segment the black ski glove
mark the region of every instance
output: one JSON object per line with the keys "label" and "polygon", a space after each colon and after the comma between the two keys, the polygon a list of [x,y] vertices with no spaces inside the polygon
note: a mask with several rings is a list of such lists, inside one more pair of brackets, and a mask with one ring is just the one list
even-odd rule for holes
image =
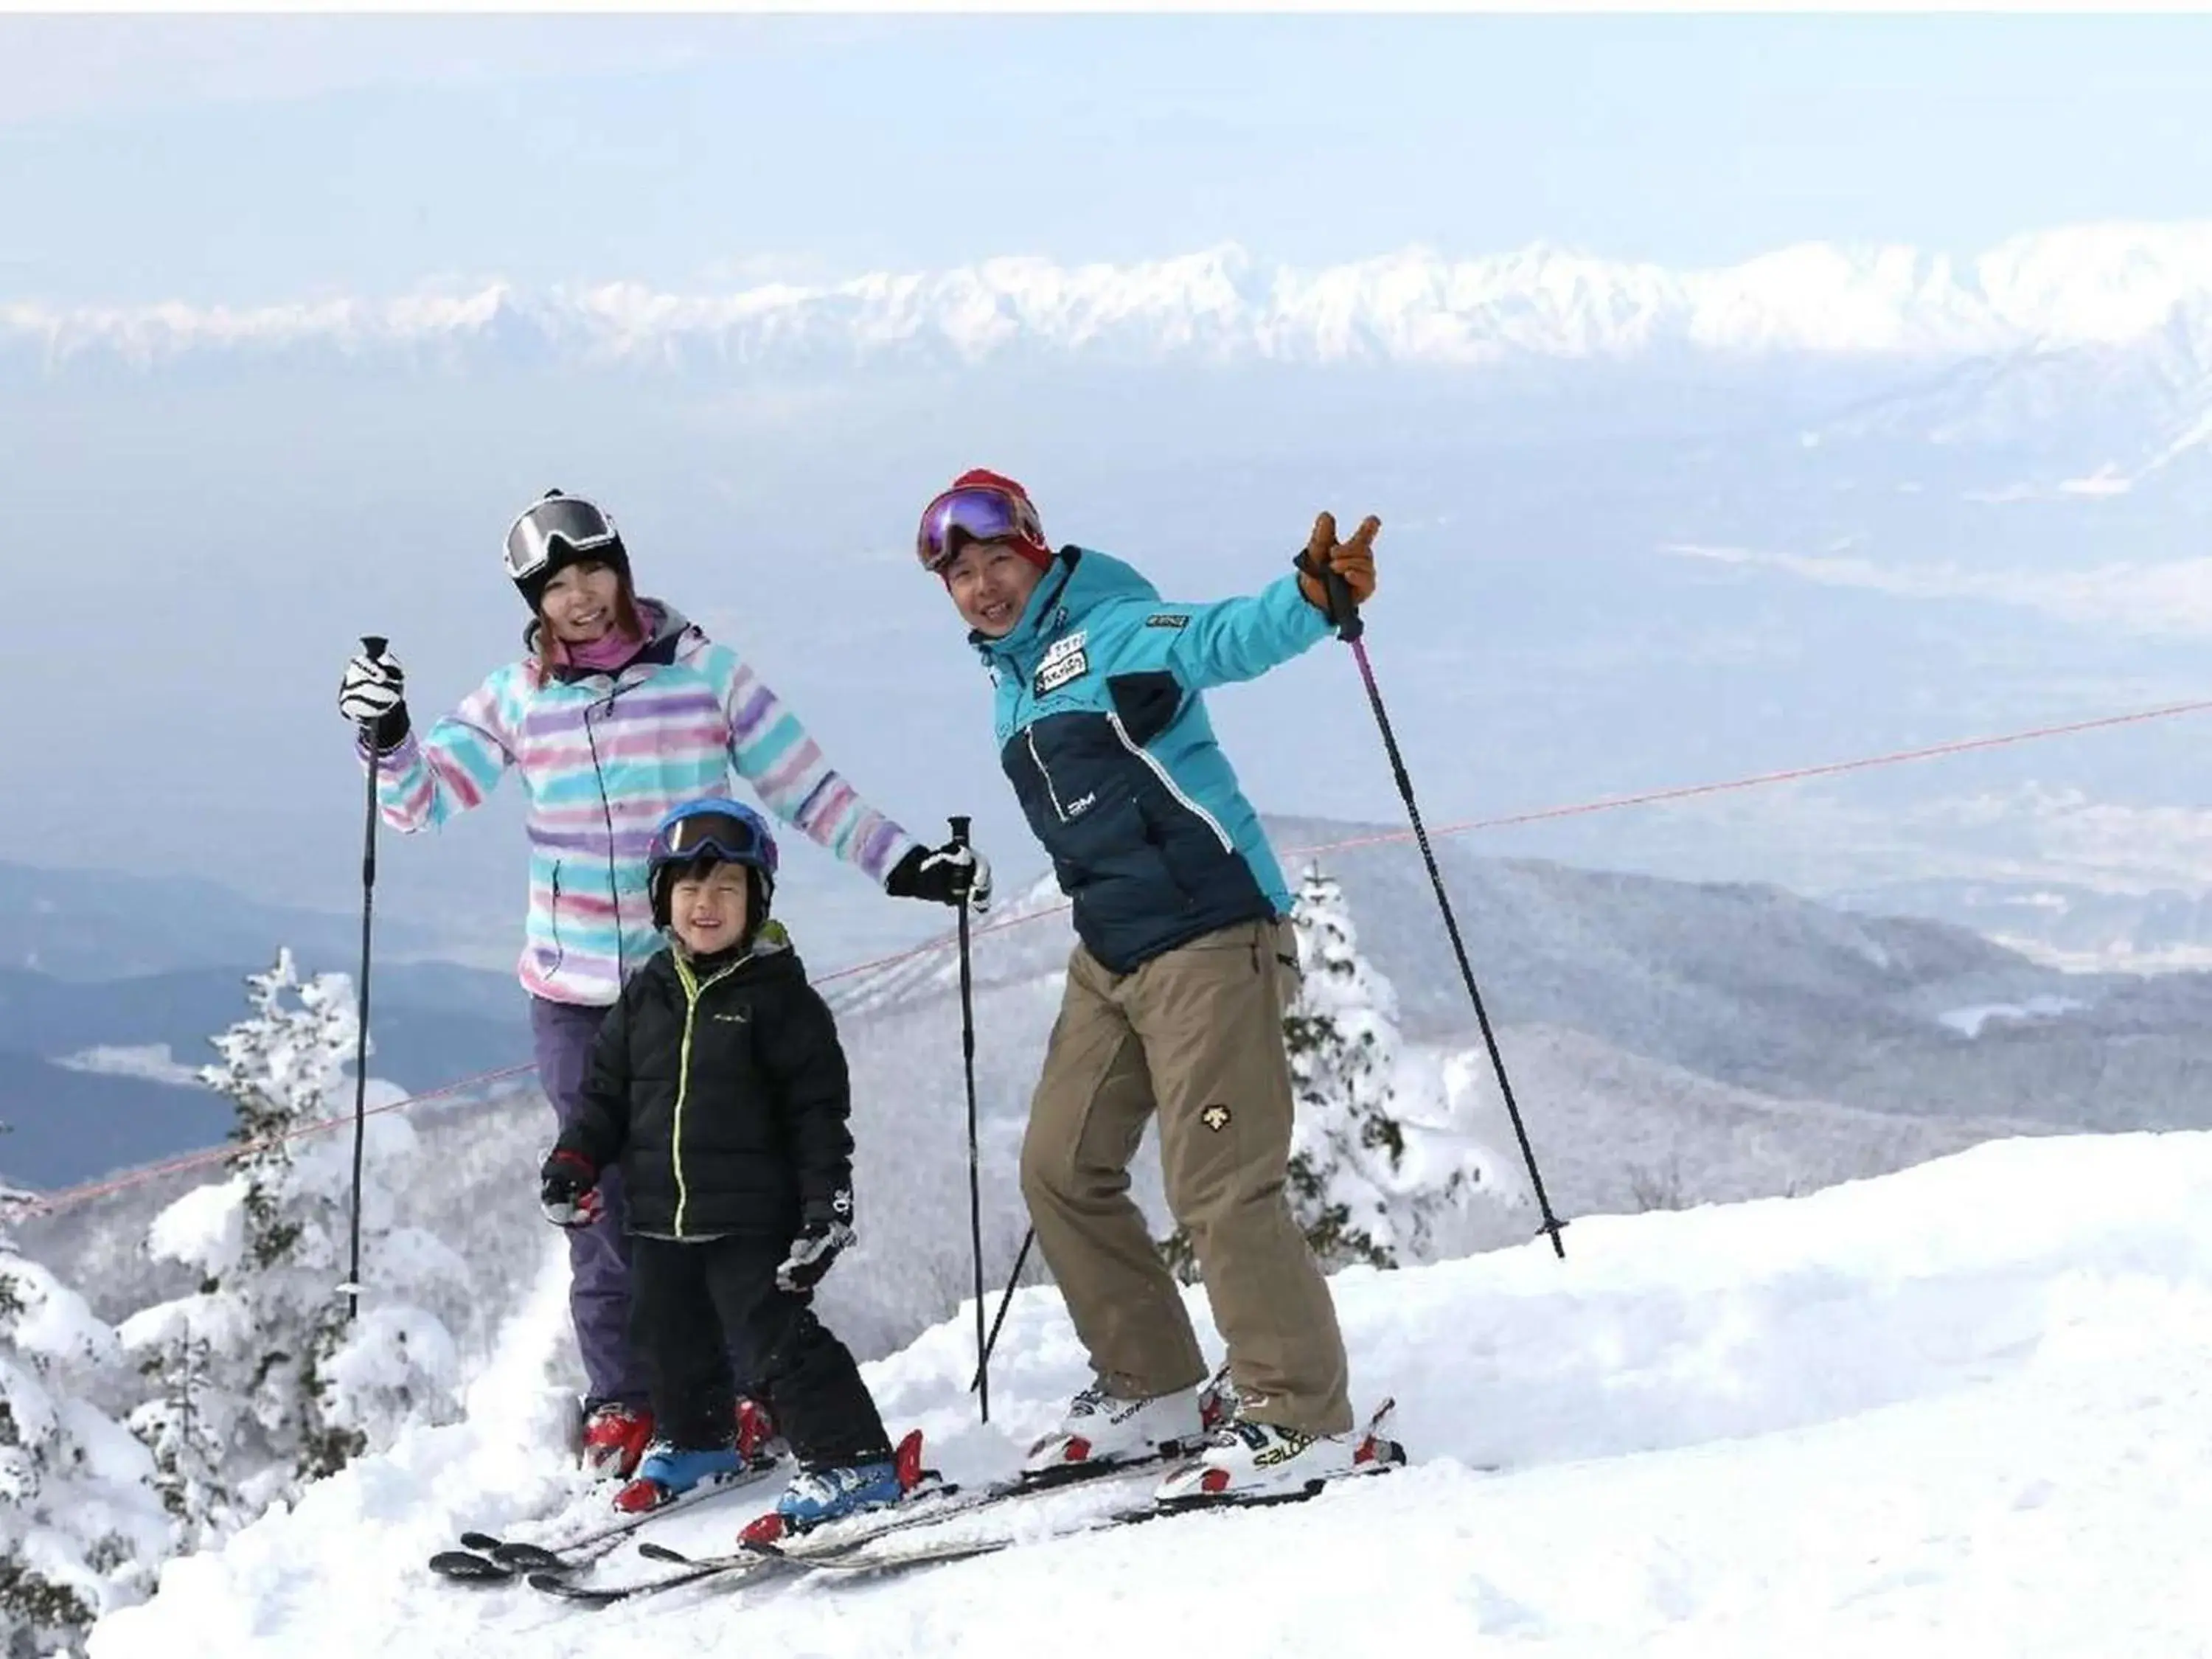
{"label": "black ski glove", "polygon": [[827,1273],[838,1255],[857,1239],[850,1224],[853,1210],[850,1190],[840,1190],[826,1206],[811,1200],[805,1207],[802,1226],[775,1276],[777,1288],[792,1294],[812,1290]]}
{"label": "black ski glove", "polygon": [[884,888],[891,896],[914,898],[957,907],[965,902],[975,915],[987,915],[992,901],[991,872],[987,860],[974,847],[955,842],[933,849],[918,846],[909,849],[887,877]]}
{"label": "black ski glove", "polygon": [[605,1205],[597,1188],[598,1171],[584,1156],[574,1152],[556,1149],[546,1160],[541,1170],[540,1206],[546,1218],[556,1225],[571,1230],[589,1227],[599,1219]]}

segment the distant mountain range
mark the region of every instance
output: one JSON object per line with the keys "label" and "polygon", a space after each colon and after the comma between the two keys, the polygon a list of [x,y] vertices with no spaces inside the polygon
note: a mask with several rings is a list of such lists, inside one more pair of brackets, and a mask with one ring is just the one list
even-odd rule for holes
{"label": "distant mountain range", "polygon": [[[246,1014],[245,975],[268,966],[279,945],[291,945],[303,972],[356,972],[359,923],[314,911],[263,904],[215,883],[0,864],[0,1171],[33,1188],[64,1185],[223,1139],[232,1121],[229,1104],[191,1081],[192,1070],[215,1058],[208,1040]],[[372,994],[373,1074],[415,1091],[528,1059],[527,1003],[512,977],[441,962],[378,961]],[[397,953],[411,938],[404,926],[387,925],[379,941]]]}
{"label": "distant mountain range", "polygon": [[[230,1103],[193,1082],[190,1073],[216,1058],[208,1040],[247,1013],[242,967],[177,970],[96,983],[70,982],[21,969],[0,969],[0,1118],[12,1131],[0,1137],[0,1171],[33,1188],[63,1186],[224,1139],[233,1121]],[[530,1059],[526,1004],[512,979],[441,963],[396,963],[376,969],[372,1001],[371,1074],[417,1091]],[[302,954],[303,970],[316,971],[337,966]]]}
{"label": "distant mountain range", "polygon": [[[265,902],[216,882],[165,873],[156,877],[125,872],[43,867],[0,860],[0,968],[21,969],[64,980],[94,982],[189,968],[246,963],[264,967],[278,945],[288,944],[316,970],[349,969],[358,963],[360,918]],[[434,938],[425,930],[386,916],[377,922],[377,952],[401,956],[421,951]]]}
{"label": "distant mountain range", "polygon": [[[1559,1212],[1570,1217],[1811,1189],[1901,1167],[1993,1137],[2074,1130],[2212,1125],[2212,975],[2067,975],[1943,922],[1855,914],[1764,885],[1680,882],[1472,854],[1449,842],[1437,848],[1519,1104]],[[952,1309],[968,1280],[965,1109],[956,953],[943,948],[830,984],[851,1064],[863,1242],[833,1311],[859,1347],[881,1353]],[[1427,880],[1411,847],[1376,843],[1324,860],[1344,885],[1364,952],[1390,978],[1420,1064],[1442,1066],[1452,1120],[1487,1152],[1484,1185],[1507,1200],[1486,1211],[1467,1248],[1527,1236],[1519,1159]],[[508,1307],[547,1245],[530,1181],[548,1127],[544,1106],[528,1093],[501,1103],[423,1107],[410,1114],[427,1139],[400,1186],[405,1209],[461,1246],[477,1279],[450,1315],[485,1342],[484,1312]],[[1010,890],[975,947],[975,1077],[981,1136],[987,1259],[994,1275],[1012,1263],[1024,1224],[1014,1170],[1030,1091],[1058,1002],[1070,931],[1048,883]],[[162,1288],[135,1244],[159,1204],[189,1183],[175,1176],[39,1223],[26,1233],[33,1249],[115,1310]],[[1285,851],[1384,827],[1274,817],[1270,832]],[[1138,1163],[1135,1195],[1158,1215],[1158,1181],[1149,1157]]]}
{"label": "distant mountain range", "polygon": [[1320,270],[1269,263],[1232,244],[1139,264],[1063,266],[1043,258],[1006,256],[948,270],[873,273],[826,285],[779,283],[718,293],[673,294],[629,282],[532,294],[502,283],[389,298],[337,297],[243,307],[176,302],[124,307],[0,302],[0,364],[46,374],[95,361],[153,368],[188,357],[386,359],[423,365],[481,362],[705,366],[730,374],[793,364],[1074,358],[1492,365],[1519,358],[1621,359],[1668,353],[1871,355],[1931,360],[2144,341],[2184,322],[2202,340],[2212,292],[2212,224],[2104,224],[2021,236],[1966,259],[1904,247],[1799,244],[1723,269],[1676,270],[1541,245],[1486,257],[1456,258],[1419,246]]}
{"label": "distant mountain range", "polygon": [[[2182,971],[2146,980],[2129,969],[2192,967],[2212,931],[2198,902],[2125,901],[1955,881],[1909,884],[1823,903],[1765,885],[1686,882],[1479,854],[1448,841],[1437,848],[1493,1021],[1561,1033],[1730,1091],[1949,1122],[1942,1144],[1958,1144],[1957,1125],[1992,1122],[2095,1128],[2212,1122],[2196,1079],[2212,1060],[2212,975]],[[243,1013],[243,975],[290,942],[307,969],[351,971],[350,951],[321,954],[295,944],[313,913],[271,912],[269,942],[231,966],[180,966],[87,983],[28,969],[0,969],[0,1118],[16,1126],[0,1143],[0,1169],[34,1186],[70,1182],[221,1139],[229,1121],[221,1101],[176,1079],[210,1055],[205,1040]],[[418,1090],[527,1060],[526,1003],[509,976],[442,963],[396,962],[376,969],[374,1074]],[[1419,857],[1406,843],[1382,843],[1331,855],[1372,956],[1396,983],[1407,1036],[1448,1050],[1479,1041]],[[1012,927],[1008,919],[1060,904],[1048,878],[1007,894],[977,941],[975,971],[986,1104],[1009,1123],[1018,1121],[1071,937],[1065,912]],[[830,956],[808,962],[855,1035],[855,1067],[887,1088],[905,1088],[909,1056],[937,1042],[954,1018],[955,957],[941,949],[854,975]],[[1392,827],[1271,817],[1270,830],[1286,854]],[[227,896],[211,884],[174,898],[166,951],[191,956],[200,897],[219,910]],[[94,961],[118,920],[83,915],[69,935]],[[1848,1133],[1825,1130],[1818,1170],[1851,1169]],[[61,902],[93,876],[33,872]],[[1951,922],[1879,911],[1948,916],[2016,941],[2030,956]],[[0,950],[21,959],[21,940],[0,928]],[[2141,953],[2112,949],[2113,937],[2142,939]]]}
{"label": "distant mountain range", "polygon": [[[1459,842],[1436,848],[1492,1022],[1558,1029],[1736,1090],[1921,1117],[1998,1119],[2086,1128],[2212,1126],[2212,1104],[2196,1081],[2212,1057],[2212,974],[2068,973],[1948,922],[1847,909],[1762,884],[1700,883],[1477,855]],[[1475,1019],[1418,854],[1402,842],[1358,848],[1321,860],[1342,882],[1365,949],[1396,986],[1407,1035],[1448,1048],[1480,1043]],[[1026,1010],[1063,965],[1070,933],[1064,914],[996,934],[976,954],[979,1015],[1001,995]],[[840,984],[834,1000],[853,1017],[896,1011],[903,1018],[954,994],[956,966],[950,952],[910,960]],[[1284,850],[1349,840],[1380,827],[1269,817],[1270,834]],[[1053,905],[1058,896],[1043,884],[1006,904],[1006,916]],[[1950,890],[1935,884],[1914,895],[1920,908]]]}

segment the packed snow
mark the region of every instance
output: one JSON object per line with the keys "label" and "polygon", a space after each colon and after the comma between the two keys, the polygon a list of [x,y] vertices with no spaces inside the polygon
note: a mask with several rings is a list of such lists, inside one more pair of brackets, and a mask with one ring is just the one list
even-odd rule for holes
{"label": "packed snow", "polygon": [[[204,1555],[167,1564],[155,1599],[95,1627],[90,1659],[316,1659],[340,1654],[576,1659],[649,1644],[654,1655],[1079,1655],[1336,1656],[1400,1651],[1618,1654],[2202,1654],[2212,1626],[2212,1583],[2195,1561],[2212,1509],[2212,1133],[2177,1133],[1993,1142],[1897,1174],[1794,1198],[1576,1222],[1562,1262],[1540,1243],[1417,1269],[1346,1268],[1333,1279],[1364,1408],[1394,1395],[1409,1468],[1328,1491],[1310,1504],[1047,1540],[1047,1528],[1107,1501],[1079,1491],[947,1525],[1020,1533],[1024,1542],[997,1555],[873,1581],[708,1586],[593,1613],[522,1588],[447,1585],[422,1565],[466,1527],[501,1528],[567,1492],[560,1398],[547,1381],[568,1339],[557,1244],[459,1425],[411,1431]],[[925,1431],[934,1463],[961,1480],[1006,1473],[1085,1370],[1055,1294],[1042,1287],[1017,1296],[993,1370],[993,1423],[981,1428],[964,1385],[972,1358],[968,1309],[866,1370],[890,1422]],[[726,1544],[759,1494],[667,1517],[654,1530],[678,1548]],[[595,1571],[655,1572],[625,1549]],[[1217,1352],[1200,1291],[1192,1310]]]}

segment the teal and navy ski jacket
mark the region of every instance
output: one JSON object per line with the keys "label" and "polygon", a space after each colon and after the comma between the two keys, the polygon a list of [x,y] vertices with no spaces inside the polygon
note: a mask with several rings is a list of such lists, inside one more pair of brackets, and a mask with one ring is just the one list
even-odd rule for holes
{"label": "teal and navy ski jacket", "polygon": [[1002,639],[969,635],[994,676],[1000,758],[1032,829],[1050,854],[1081,941],[1108,970],[1121,974],[1194,939],[1237,922],[1288,915],[1292,902],[1276,859],[1212,727],[1200,694],[1215,685],[1256,678],[1328,636],[1328,619],[1304,599],[1292,573],[1252,596],[1199,605],[1163,603],[1155,586],[1126,563],[1099,550],[1064,547],[1030,597],[1019,623]]}

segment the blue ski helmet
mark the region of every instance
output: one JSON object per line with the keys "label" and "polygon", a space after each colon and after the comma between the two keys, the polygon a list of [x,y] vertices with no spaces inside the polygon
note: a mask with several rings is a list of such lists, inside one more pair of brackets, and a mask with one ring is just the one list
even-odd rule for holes
{"label": "blue ski helmet", "polygon": [[706,860],[743,865],[753,872],[753,897],[747,935],[767,917],[778,866],[778,854],[773,834],[765,818],[754,808],[725,798],[710,798],[677,807],[665,815],[655,830],[648,852],[648,892],[655,927],[665,931],[670,926],[670,890],[678,874]]}

